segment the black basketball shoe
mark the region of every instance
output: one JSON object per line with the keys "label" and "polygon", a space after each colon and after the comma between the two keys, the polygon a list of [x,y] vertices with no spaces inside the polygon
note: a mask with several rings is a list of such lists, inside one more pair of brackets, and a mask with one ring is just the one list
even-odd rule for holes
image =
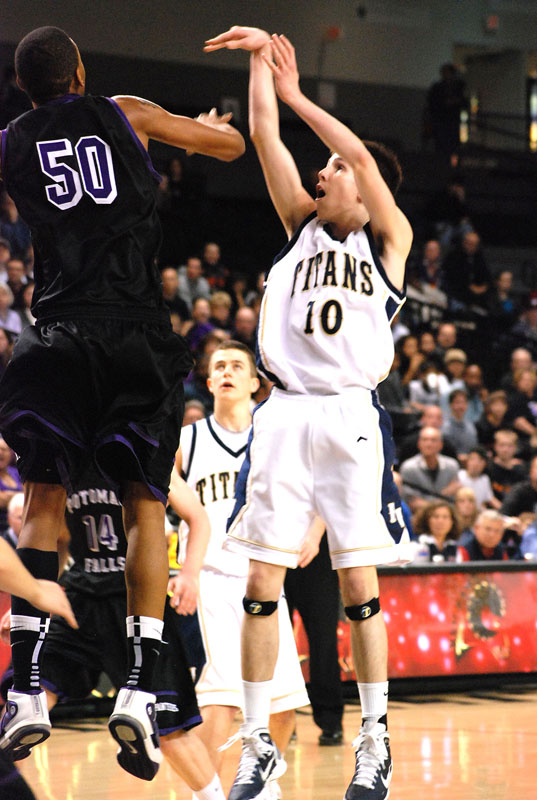
{"label": "black basketball shoe", "polygon": [[266,785],[275,780],[285,773],[287,765],[272,741],[268,730],[262,728],[247,733],[242,725],[240,734],[242,738],[242,751],[237,774],[227,800],[253,800],[266,796],[264,792]]}

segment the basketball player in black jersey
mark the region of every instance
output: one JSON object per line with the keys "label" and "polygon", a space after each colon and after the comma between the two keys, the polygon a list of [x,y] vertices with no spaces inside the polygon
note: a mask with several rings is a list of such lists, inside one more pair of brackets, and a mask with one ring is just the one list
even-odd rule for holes
{"label": "basketball player in black jersey", "polygon": [[[0,429],[19,457],[19,468],[25,484],[25,512],[18,553],[33,576],[51,579],[57,578],[57,538],[71,484],[80,475],[82,462],[93,458],[111,481],[123,503],[124,525],[128,540],[126,567],[129,656],[128,678],[119,695],[109,726],[120,747],[118,761],[127,771],[150,781],[161,761],[155,718],[153,675],[159,652],[168,572],[163,516],[170,473],[178,443],[183,403],[182,381],[192,365],[184,340],[173,333],[162,299],[155,259],[160,237],[155,201],[158,178],[146,153],[149,138],[228,161],[243,154],[244,138],[214,111],[195,120],[176,116],[149,102],[131,97],[108,98],[85,95],[85,71],[76,44],[60,29],[49,27],[34,30],[19,43],[14,57],[18,83],[31,98],[33,109],[10,123],[1,134],[1,178],[32,233],[35,258],[34,326],[24,330],[0,385]],[[2,719],[0,747],[20,759],[49,735],[50,723],[39,681],[39,656],[49,619],[22,598],[12,598],[13,687],[9,699],[10,714]]]}

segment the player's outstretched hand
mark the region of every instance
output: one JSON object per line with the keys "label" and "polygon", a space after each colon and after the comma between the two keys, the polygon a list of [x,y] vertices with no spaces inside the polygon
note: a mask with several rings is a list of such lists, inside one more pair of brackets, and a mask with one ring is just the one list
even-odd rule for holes
{"label": "player's outstretched hand", "polygon": [[171,596],[170,603],[177,613],[183,615],[193,614],[196,610],[197,606],[197,597],[198,585],[196,579],[191,575],[183,570],[180,574],[170,579],[168,585],[168,592]]}
{"label": "player's outstretched hand", "polygon": [[204,52],[210,52],[221,49],[243,49],[249,51],[254,51],[259,49],[270,42],[270,37],[267,32],[257,28],[242,26],[233,26],[227,31],[217,36],[205,41]]}
{"label": "player's outstretched hand", "polygon": [[199,114],[196,118],[197,121],[209,127],[217,129],[222,129],[228,126],[228,124],[232,117],[231,111],[221,115],[218,114],[216,108],[213,107],[210,111]]}
{"label": "player's outstretched hand", "polygon": [[299,76],[296,60],[295,49],[285,35],[281,35],[273,34],[271,38],[271,50],[274,61],[263,54],[263,58],[265,62],[269,67],[274,75],[277,94],[283,102],[290,104],[296,97],[300,95]]}
{"label": "player's outstretched hand", "polygon": [[60,585],[51,581],[38,579],[36,582],[38,587],[34,595],[30,598],[28,598],[33,605],[41,610],[64,617],[71,627],[78,629],[78,625],[69,601],[64,591]]}

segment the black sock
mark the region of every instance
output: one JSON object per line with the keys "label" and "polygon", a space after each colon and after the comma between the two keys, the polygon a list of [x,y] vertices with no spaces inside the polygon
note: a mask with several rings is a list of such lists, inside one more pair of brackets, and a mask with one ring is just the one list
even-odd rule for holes
{"label": "black sock", "polygon": [[125,686],[140,689],[147,692],[153,692],[153,679],[160,652],[163,624],[162,620],[144,616],[128,616],[127,621],[128,653],[128,678]]}
{"label": "black sock", "polygon": [[[10,634],[12,651],[13,673],[13,689],[24,693],[36,693],[41,690],[39,669],[45,638],[49,623],[49,615],[33,606],[25,600],[16,596],[12,596],[11,613],[11,630]],[[18,548],[17,553],[24,565],[35,578],[56,581],[58,576],[58,554],[54,551],[43,551],[32,548]]]}
{"label": "black sock", "polygon": [[382,724],[387,728],[387,714],[384,714],[384,715],[376,719],[375,719],[371,717],[366,718],[362,718],[362,727],[364,727],[368,722],[370,723],[372,722]]}

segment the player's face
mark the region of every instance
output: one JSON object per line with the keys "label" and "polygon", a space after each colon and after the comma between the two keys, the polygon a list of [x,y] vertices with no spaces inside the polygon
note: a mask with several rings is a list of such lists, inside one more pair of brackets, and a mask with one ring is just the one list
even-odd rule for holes
{"label": "player's face", "polygon": [[252,377],[250,362],[247,354],[240,350],[230,349],[228,350],[217,350],[211,358],[207,383],[210,391],[218,400],[226,399],[237,401],[249,399],[259,386],[258,377]]}
{"label": "player's face", "polygon": [[340,216],[351,211],[356,212],[359,201],[359,195],[353,170],[348,163],[337,154],[333,154],[324,168],[319,172],[318,177],[316,204],[319,216],[328,221],[337,221]]}

